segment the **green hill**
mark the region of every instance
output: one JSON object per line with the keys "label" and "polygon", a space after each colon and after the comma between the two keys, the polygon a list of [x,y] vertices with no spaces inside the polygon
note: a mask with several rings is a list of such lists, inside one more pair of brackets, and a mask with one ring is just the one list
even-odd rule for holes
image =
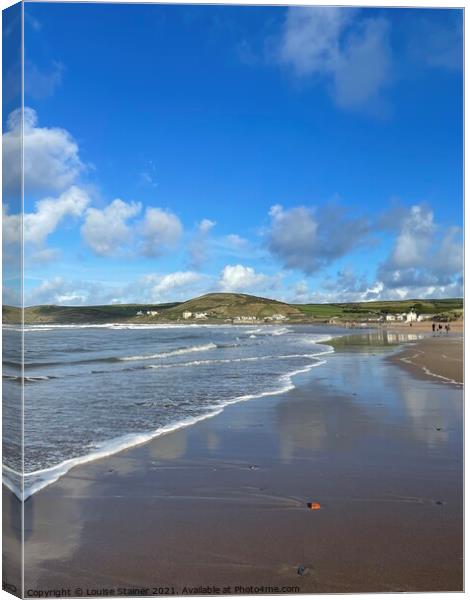
{"label": "green hill", "polygon": [[187,301],[165,311],[165,315],[169,317],[173,316],[182,317],[183,312],[187,311],[192,313],[199,312],[206,312],[209,318],[222,319],[231,319],[238,316],[255,317],[258,319],[263,319],[277,314],[281,314],[285,316],[302,316],[301,311],[297,308],[279,301],[244,294],[226,293],[212,293]]}
{"label": "green hill", "polygon": [[402,313],[407,312],[413,307],[418,314],[433,314],[453,313],[457,314],[463,310],[463,299],[459,298],[451,299],[414,299],[398,301],[377,301],[352,303],[318,304],[312,304],[294,305],[303,313],[310,318],[321,320],[335,317],[342,320],[357,320],[377,317],[389,313]]}
{"label": "green hill", "polygon": [[[148,310],[161,311],[176,305],[176,302],[171,304],[153,305],[140,305],[136,304],[120,305],[84,306],[71,306],[43,305],[30,307],[26,307],[24,311],[24,319],[26,324],[81,324],[96,323],[101,324],[115,322],[134,322],[136,313],[140,310]],[[20,312],[18,308],[6,306],[3,306],[3,323],[18,323],[20,318]]]}
{"label": "green hill", "polygon": [[[444,299],[364,302],[352,303],[291,305],[278,301],[244,294],[228,293],[211,293],[180,303],[152,304],[124,304],[89,306],[68,306],[46,305],[27,307],[24,312],[26,324],[147,323],[175,321],[182,320],[184,311],[192,313],[191,321],[196,313],[206,313],[209,320],[218,322],[237,317],[255,317],[258,321],[277,314],[284,315],[291,322],[325,322],[335,317],[339,321],[358,321],[376,318],[387,313],[399,313],[406,312],[413,308],[420,314],[433,314],[452,319],[461,318],[463,311],[463,299]],[[3,306],[3,323],[20,323],[20,312],[17,307]],[[148,310],[158,314],[147,314]]]}

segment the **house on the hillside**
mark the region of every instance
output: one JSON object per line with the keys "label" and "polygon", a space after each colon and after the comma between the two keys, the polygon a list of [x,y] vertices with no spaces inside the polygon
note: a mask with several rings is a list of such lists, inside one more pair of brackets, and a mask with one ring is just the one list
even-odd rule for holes
{"label": "house on the hillside", "polygon": [[194,318],[197,319],[207,319],[208,317],[208,316],[207,312],[197,312],[194,314]]}
{"label": "house on the hillside", "polygon": [[136,316],[143,316],[143,311],[140,310],[136,312]]}
{"label": "house on the hillside", "polygon": [[147,310],[146,313],[149,316],[157,316],[159,314],[158,311],[151,310]]}
{"label": "house on the hillside", "polygon": [[414,322],[418,320],[418,318],[417,314],[413,308],[407,313],[406,314],[406,322]]}
{"label": "house on the hillside", "polygon": [[184,311],[182,314],[182,315],[184,319],[188,319],[191,318],[193,313],[190,311]]}

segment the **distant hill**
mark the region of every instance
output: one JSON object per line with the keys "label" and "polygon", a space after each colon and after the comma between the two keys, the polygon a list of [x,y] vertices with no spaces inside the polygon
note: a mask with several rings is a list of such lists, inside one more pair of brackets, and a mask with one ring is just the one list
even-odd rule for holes
{"label": "distant hill", "polygon": [[330,319],[335,317],[341,320],[357,320],[364,318],[378,316],[389,313],[402,313],[407,312],[412,308],[419,314],[430,314],[455,313],[456,315],[463,310],[463,298],[452,298],[450,299],[414,299],[398,301],[379,301],[348,303],[320,304],[310,304],[294,305],[307,316],[313,319]]}
{"label": "distant hill", "polygon": [[[176,303],[153,305],[139,305],[135,304],[121,305],[79,306],[42,305],[25,308],[24,317],[26,324],[79,324],[96,323],[101,324],[113,322],[133,322],[136,314],[139,310],[144,310],[161,311],[175,306]],[[20,312],[18,308],[6,306],[3,306],[3,323],[15,323],[19,322]]]}
{"label": "distant hill", "polygon": [[[197,313],[206,313],[210,321],[219,322],[238,317],[254,317],[259,320],[278,314],[283,315],[293,322],[324,322],[336,317],[339,321],[359,321],[380,316],[386,313],[397,313],[406,312],[413,308],[420,314],[438,314],[443,317],[458,318],[463,314],[463,299],[436,299],[326,304],[288,304],[278,301],[244,294],[228,293],[212,293],[180,303],[152,304],[122,304],[91,306],[68,306],[44,305],[25,308],[25,324],[32,324],[147,323],[181,321],[184,312]],[[3,323],[18,323],[20,319],[20,309],[10,306],[3,306]]]}
{"label": "distant hill", "polygon": [[182,316],[187,311],[192,313],[199,312],[206,312],[210,318],[222,319],[233,318],[239,316],[255,317],[261,319],[272,316],[276,314],[281,314],[285,316],[302,316],[302,312],[297,308],[285,303],[278,301],[244,294],[226,293],[210,293],[194,299],[187,301],[167,310],[164,314],[169,315]]}

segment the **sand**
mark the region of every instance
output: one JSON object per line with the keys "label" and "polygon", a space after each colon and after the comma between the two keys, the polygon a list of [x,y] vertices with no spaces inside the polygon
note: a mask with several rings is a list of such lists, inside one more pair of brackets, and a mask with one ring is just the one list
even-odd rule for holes
{"label": "sand", "polygon": [[[75,469],[25,502],[26,593],[58,589],[61,596],[94,593],[145,595],[155,593],[328,592],[345,592],[462,590],[463,523],[462,492],[462,389],[431,377],[418,377],[397,357],[388,359],[392,348],[349,349],[329,356],[327,363],[297,377],[295,389],[285,394],[253,400],[228,407],[220,415],[113,456]],[[422,341],[405,352],[438,352],[451,355],[443,340]],[[4,504],[8,513],[18,504],[4,488]],[[7,540],[16,538],[8,523],[4,533]],[[319,502],[321,510],[310,511],[307,502]],[[6,580],[14,573],[6,569]]]}
{"label": "sand", "polygon": [[463,341],[461,336],[449,334],[436,334],[408,347],[391,358],[392,361],[407,369],[417,377],[426,378],[430,377],[436,380],[461,386],[463,382],[464,367],[463,362]]}

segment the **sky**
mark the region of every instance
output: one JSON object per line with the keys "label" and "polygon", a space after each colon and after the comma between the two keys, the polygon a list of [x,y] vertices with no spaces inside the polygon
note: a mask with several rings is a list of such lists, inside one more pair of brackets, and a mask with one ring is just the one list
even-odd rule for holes
{"label": "sky", "polygon": [[[299,303],[462,296],[463,134],[462,10],[404,9],[35,3],[25,3],[25,108],[24,112],[25,194],[25,304],[85,304],[180,301],[212,291],[243,292]],[[19,222],[14,207],[15,153],[21,133],[21,116],[12,104],[3,116],[5,224],[4,232]]]}

